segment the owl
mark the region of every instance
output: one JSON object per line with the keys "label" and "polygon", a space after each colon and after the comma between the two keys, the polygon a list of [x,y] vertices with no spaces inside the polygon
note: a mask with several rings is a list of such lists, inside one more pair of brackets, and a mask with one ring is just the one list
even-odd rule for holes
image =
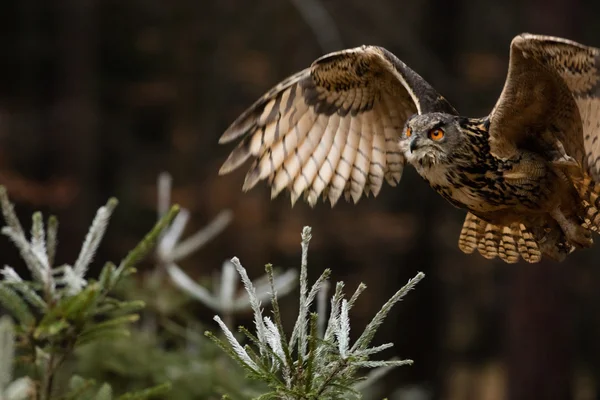
{"label": "owl", "polygon": [[454,206],[468,211],[457,244],[465,254],[477,251],[488,260],[497,257],[510,264],[522,260],[532,263],[539,262],[543,256],[559,261],[575,250],[593,246],[592,232],[600,230],[600,50],[557,37],[522,34],[512,40],[507,78],[499,99],[489,115],[479,118],[460,116],[453,106],[419,75],[386,49],[375,46],[366,46],[334,52],[318,59],[309,67],[285,79],[269,91],[233,122],[220,139],[220,143],[239,141],[220,169],[219,174],[229,173],[249,159],[253,159],[243,185],[243,191],[249,190],[262,180],[268,180],[272,199],[285,189],[289,190],[292,206],[301,196],[312,207],[321,197],[333,207],[341,197],[356,203],[363,194],[377,196],[385,180],[392,186],[399,184],[405,165],[411,165],[432,188]]}

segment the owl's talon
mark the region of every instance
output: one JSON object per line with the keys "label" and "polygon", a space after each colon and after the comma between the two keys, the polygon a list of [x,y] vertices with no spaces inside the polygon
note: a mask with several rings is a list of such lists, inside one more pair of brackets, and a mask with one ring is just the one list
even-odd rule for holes
{"label": "owl's talon", "polygon": [[569,242],[574,246],[578,248],[590,248],[593,244],[593,239],[591,231],[583,227],[577,222],[566,217],[561,210],[557,208],[556,210],[551,213],[552,217],[557,221]]}
{"label": "owl's talon", "polygon": [[568,240],[575,246],[581,248],[587,248],[592,247],[593,243],[593,239],[590,231],[578,225],[573,225],[574,229],[573,232],[566,233]]}

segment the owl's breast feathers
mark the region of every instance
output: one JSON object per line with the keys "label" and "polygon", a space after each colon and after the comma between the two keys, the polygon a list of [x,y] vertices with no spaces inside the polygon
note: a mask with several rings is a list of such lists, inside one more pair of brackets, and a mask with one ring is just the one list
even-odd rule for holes
{"label": "owl's breast feathers", "polygon": [[490,151],[488,128],[489,124],[487,119],[466,119],[460,123],[465,138],[463,145],[452,154],[446,163],[419,168],[419,172],[431,187],[454,206],[472,211],[479,215],[505,210],[521,212],[540,212],[551,197],[553,185],[549,182],[554,176],[546,160],[534,153],[522,152],[509,159],[496,158]]}

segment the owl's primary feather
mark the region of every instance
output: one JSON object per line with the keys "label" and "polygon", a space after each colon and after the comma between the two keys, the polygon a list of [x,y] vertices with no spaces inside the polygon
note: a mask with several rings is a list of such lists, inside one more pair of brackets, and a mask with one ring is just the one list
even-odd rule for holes
{"label": "owl's primary feather", "polygon": [[219,142],[240,141],[221,168],[220,173],[229,173],[250,158],[254,159],[242,188],[247,191],[261,180],[268,180],[274,197],[287,188],[294,204],[301,194],[312,207],[321,195],[334,205],[341,196],[356,203],[364,193],[378,195],[384,179],[394,186],[399,182],[405,164],[411,164],[432,188],[454,205],[469,211],[459,238],[459,248],[466,253],[477,251],[486,258],[498,257],[510,264],[518,261],[539,262],[543,255],[560,261],[575,249],[592,246],[591,232],[600,230],[600,50],[564,39],[522,33],[511,42],[508,76],[501,96],[489,116],[482,118],[459,117],[454,108],[421,77],[387,50],[374,46],[364,46],[332,53],[316,60],[310,67],[284,80],[264,95],[232,124]]}

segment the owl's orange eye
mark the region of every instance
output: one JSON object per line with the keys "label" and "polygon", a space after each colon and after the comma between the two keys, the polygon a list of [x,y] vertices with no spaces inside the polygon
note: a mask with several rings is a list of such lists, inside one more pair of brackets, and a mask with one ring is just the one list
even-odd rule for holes
{"label": "owl's orange eye", "polygon": [[438,128],[436,129],[434,129],[429,132],[429,138],[432,140],[437,141],[441,140],[444,136],[445,134],[443,130]]}
{"label": "owl's orange eye", "polygon": [[410,137],[411,137],[412,133],[412,131],[410,127],[409,126],[406,130],[405,134],[407,138]]}

